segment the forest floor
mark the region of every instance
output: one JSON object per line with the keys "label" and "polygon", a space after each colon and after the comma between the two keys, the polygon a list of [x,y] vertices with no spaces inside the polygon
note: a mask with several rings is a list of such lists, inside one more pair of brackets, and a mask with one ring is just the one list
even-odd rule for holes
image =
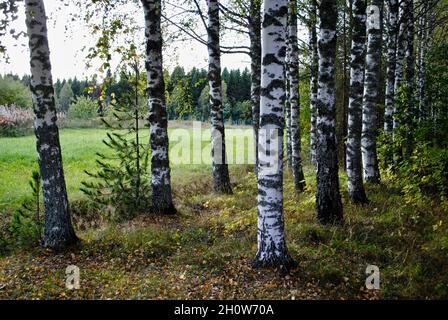
{"label": "forest floor", "polygon": [[[429,203],[422,208],[405,201],[400,191],[391,187],[392,183],[386,179],[378,186],[366,185],[370,203],[362,206],[350,204],[347,200],[345,174],[341,172],[341,185],[344,207],[344,226],[322,226],[317,223],[315,215],[315,175],[313,166],[306,165],[305,170],[307,186],[305,193],[295,195],[290,172],[285,173],[284,201],[286,233],[289,252],[299,265],[286,275],[277,270],[261,270],[250,267],[256,252],[256,179],[251,166],[230,166],[234,195],[217,195],[212,193],[210,169],[206,167],[196,170],[183,170],[173,173],[173,186],[175,202],[178,212],[177,216],[163,217],[143,213],[131,221],[120,223],[105,222],[89,211],[81,197],[73,199],[72,205],[77,233],[81,240],[80,246],[59,254],[54,254],[41,248],[16,249],[0,258],[0,299],[214,299],[343,299],[448,298],[448,213],[436,203]],[[71,291],[65,288],[65,269],[69,264],[80,267],[80,289]],[[381,283],[379,290],[367,290],[365,286],[367,265],[379,266]]]}

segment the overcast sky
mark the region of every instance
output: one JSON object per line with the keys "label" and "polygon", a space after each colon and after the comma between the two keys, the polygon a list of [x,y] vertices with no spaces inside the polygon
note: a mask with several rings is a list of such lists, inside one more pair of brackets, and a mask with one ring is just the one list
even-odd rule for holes
{"label": "overcast sky", "polygon": [[[94,40],[86,26],[81,22],[67,25],[68,18],[74,7],[70,6],[60,6],[60,2],[55,0],[46,0],[45,2],[48,19],[48,32],[51,55],[52,70],[54,79],[61,78],[76,77],[81,78],[91,75],[96,72],[95,68],[86,71],[85,62],[86,50],[83,51],[83,47],[89,47],[94,44]],[[188,70],[194,67],[207,67],[207,50],[205,46],[194,41],[173,43],[166,48],[164,54],[164,67],[170,69],[178,64]],[[10,64],[0,61],[0,73],[29,74],[29,53],[26,38],[22,37],[16,40],[10,36],[3,40],[6,44],[10,60]],[[222,57],[222,66],[230,68],[244,68],[250,66],[250,58],[244,54],[227,54]],[[20,10],[19,19],[11,25],[16,30],[25,30],[24,5],[22,1]],[[140,16],[142,26],[144,26],[143,13],[137,12]]]}
{"label": "overcast sky", "polygon": [[[93,46],[96,39],[91,35],[90,30],[82,20],[69,23],[73,13],[79,11],[73,1],[51,0],[45,0],[46,9],[48,18],[48,32],[50,47],[53,78],[58,79],[73,77],[84,78],[98,73],[96,67],[86,68],[86,59],[87,50],[82,50]],[[189,70],[193,67],[202,68],[207,68],[207,51],[206,46],[192,40],[171,43],[167,44],[164,50],[164,67],[171,70],[178,64]],[[22,75],[29,74],[29,52],[26,38],[22,37],[17,40],[10,36],[1,40],[6,45],[10,60],[9,65],[4,61],[0,60],[0,74],[11,73]],[[222,58],[222,68],[226,67],[232,69],[250,67],[250,60],[247,54],[224,54]],[[221,45],[243,45],[248,46],[248,38],[234,32],[228,33],[221,40]],[[142,28],[139,38],[144,39],[144,33],[143,28],[144,24],[143,11],[138,9],[129,1],[127,5],[121,6],[120,10],[130,10],[132,16]],[[20,3],[19,19],[13,22],[11,27],[17,31],[25,31],[24,1]],[[170,17],[178,17],[178,8],[166,1],[166,7],[163,13]],[[299,26],[299,38],[307,42],[307,31]],[[182,39],[187,37],[171,25],[168,32],[178,32]],[[205,30],[201,30],[200,23],[196,31],[200,34],[205,34]]]}

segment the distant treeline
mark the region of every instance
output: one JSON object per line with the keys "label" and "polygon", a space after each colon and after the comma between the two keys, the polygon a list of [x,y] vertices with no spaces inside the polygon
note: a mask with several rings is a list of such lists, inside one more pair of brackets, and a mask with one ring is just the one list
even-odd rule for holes
{"label": "distant treeline", "polygon": [[[194,68],[187,72],[180,66],[176,66],[171,73],[166,70],[164,74],[166,89],[165,95],[167,102],[168,116],[170,120],[178,119],[208,121],[210,116],[210,108],[208,98],[208,91],[207,70]],[[242,71],[238,69],[230,70],[226,68],[222,71],[224,115],[225,120],[237,124],[251,124],[250,88],[251,74],[247,68]],[[57,79],[54,85],[56,104],[59,112],[68,112],[72,104],[80,97],[89,98],[94,101],[98,100],[104,87],[97,83],[95,79],[89,79],[80,80],[76,77],[65,79]],[[1,80],[8,84],[14,94],[2,94],[0,90],[0,101],[5,100],[4,104],[10,104],[19,102],[19,107],[31,107],[31,96],[29,92],[30,76],[26,74],[22,77],[12,74],[1,76]],[[112,92],[118,99],[133,90],[126,79],[119,76],[110,76],[110,80],[106,87],[106,105]]]}

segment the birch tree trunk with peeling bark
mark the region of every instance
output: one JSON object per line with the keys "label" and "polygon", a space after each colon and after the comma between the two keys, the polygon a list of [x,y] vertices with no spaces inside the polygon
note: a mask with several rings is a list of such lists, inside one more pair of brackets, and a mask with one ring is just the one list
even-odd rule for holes
{"label": "birch tree trunk with peeling bark", "polygon": [[312,164],[317,165],[316,159],[317,137],[317,95],[318,61],[317,34],[316,25],[317,27],[317,7],[316,0],[311,0],[311,9],[309,37],[310,57],[310,113],[311,117],[310,122],[310,159]]}
{"label": "birch tree trunk with peeling bark", "polygon": [[297,192],[302,192],[305,187],[305,180],[302,166],[301,149],[300,118],[300,107],[299,84],[299,52],[297,34],[297,0],[290,0],[288,8],[288,44],[289,48],[288,52],[289,70],[289,96],[290,118],[290,133],[291,155],[291,166],[294,179],[294,187]]}
{"label": "birch tree trunk with peeling bark", "polygon": [[353,0],[352,7],[353,18],[352,16],[353,32],[351,49],[350,72],[350,85],[348,115],[347,157],[348,194],[352,202],[357,203],[367,203],[367,197],[364,189],[362,171],[361,139],[363,91],[366,48],[366,0]]}
{"label": "birch tree trunk with peeling bark", "polygon": [[261,89],[259,147],[258,192],[258,220],[257,241],[258,245],[256,257],[253,263],[253,267],[279,267],[287,269],[295,264],[288,253],[285,238],[283,208],[283,154],[284,120],[285,87],[284,70],[284,63],[286,51],[285,36],[287,17],[287,0],[265,0],[263,9],[262,40],[262,66]]}
{"label": "birch tree trunk with peeling bark", "polygon": [[207,29],[208,39],[207,43],[209,62],[208,78],[209,84],[209,93],[211,116],[212,161],[213,177],[213,187],[215,192],[228,194],[232,193],[226,156],[225,135],[222,98],[221,67],[220,56],[220,42],[219,35],[220,31],[219,18],[219,8],[217,0],[207,0],[208,6],[208,25]]}
{"label": "birch tree trunk with peeling bark", "polygon": [[147,75],[147,84],[149,116],[151,153],[151,174],[152,196],[151,195],[152,206],[151,211],[161,214],[175,214],[176,210],[173,204],[172,197],[169,159],[168,125],[165,101],[165,86],[163,74],[162,38],[161,25],[161,0],[141,0],[144,9],[145,25],[146,51],[146,60],[145,64]]}
{"label": "birch tree trunk with peeling bark", "polygon": [[32,94],[33,106],[35,114],[35,120],[34,124],[39,167],[41,176],[45,215],[43,245],[57,251],[74,244],[78,241],[72,225],[64,175],[57,122],[57,114],[55,104],[47,30],[47,19],[43,0],[25,0],[25,7],[27,32],[29,40],[31,79],[30,87]]}
{"label": "birch tree trunk with peeling bark", "polygon": [[338,160],[338,152],[337,147],[335,121],[336,117],[335,90],[336,27],[337,23],[337,0],[321,0],[319,7],[319,22],[320,26],[319,30],[318,47],[319,60],[318,79],[317,108],[317,190],[316,199],[318,220],[323,224],[338,223],[343,221],[343,212],[341,198],[339,189]]}
{"label": "birch tree trunk with peeling bark", "polygon": [[380,183],[380,176],[378,162],[376,141],[378,133],[378,113],[379,91],[380,72],[381,50],[381,35],[382,31],[381,24],[381,16],[383,4],[383,0],[372,0],[370,5],[367,10],[367,35],[368,35],[365,73],[362,122],[362,136],[361,140],[362,156],[364,174],[364,178],[368,183]]}
{"label": "birch tree trunk with peeling bark", "polygon": [[254,156],[255,164],[255,172],[257,175],[258,161],[258,135],[260,111],[260,96],[261,74],[261,0],[250,0],[249,27],[250,48],[251,62],[251,93],[252,113],[252,117],[254,136],[254,146],[255,158]]}

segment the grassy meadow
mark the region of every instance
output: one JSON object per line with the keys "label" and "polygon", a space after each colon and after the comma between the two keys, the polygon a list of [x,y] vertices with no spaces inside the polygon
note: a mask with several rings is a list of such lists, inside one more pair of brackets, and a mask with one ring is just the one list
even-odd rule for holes
{"label": "grassy meadow", "polygon": [[[217,195],[212,192],[211,169],[209,165],[173,165],[172,174],[174,200],[179,214],[170,218],[143,213],[131,221],[119,223],[102,221],[100,216],[85,214],[83,196],[79,189],[80,181],[86,178],[84,170],[93,170],[95,163],[95,153],[108,151],[101,141],[107,132],[101,129],[62,129],[61,136],[65,174],[78,236],[82,239],[81,246],[57,255],[39,247],[13,251],[0,258],[0,298],[21,299],[25,298],[38,299],[165,299],[313,299],[448,298],[447,236],[448,216],[446,210],[436,203],[423,206],[405,202],[400,191],[386,173],[380,186],[366,185],[370,203],[362,206],[353,205],[347,201],[345,172],[340,171],[340,178],[344,207],[344,226],[325,227],[318,224],[315,215],[315,168],[305,161],[306,191],[298,195],[294,193],[291,173],[286,169],[284,198],[286,233],[290,253],[299,266],[286,275],[277,270],[253,270],[250,264],[256,253],[257,190],[256,179],[251,165],[233,165],[229,167],[234,195]],[[29,195],[28,181],[36,160],[33,135],[16,138],[0,138],[0,210],[4,218]],[[72,291],[66,290],[64,280],[66,267],[73,264],[81,269],[81,289]],[[381,275],[380,291],[365,289],[366,269],[367,265],[378,265]]]}
{"label": "grassy meadow", "polygon": [[[37,163],[37,154],[35,148],[35,139],[34,134],[20,137],[0,137],[0,214],[18,208],[24,199],[30,196],[29,181],[33,170],[38,168]],[[60,130],[60,139],[62,151],[63,162],[69,200],[80,200],[84,196],[80,189],[81,181],[89,179],[84,170],[95,171],[96,152],[107,154],[111,150],[102,142],[106,137],[107,130],[99,128],[82,128],[78,129],[68,128]],[[202,154],[203,164],[186,164],[173,155],[184,156],[178,151],[171,154],[173,180],[198,171],[207,170],[211,161],[210,151],[206,147],[210,140],[210,130],[203,124],[202,136],[193,133],[192,129],[184,124],[173,123],[169,131],[172,150],[181,143],[179,136],[189,137],[191,146],[190,159],[193,160],[193,154],[201,154],[201,148],[203,148]],[[233,154],[243,155],[248,159],[252,151],[253,136],[249,127],[228,129],[226,139],[229,144],[243,129],[246,137],[244,151],[234,142]],[[149,141],[149,130],[141,130],[141,141]],[[228,150],[229,158],[233,153]]]}

